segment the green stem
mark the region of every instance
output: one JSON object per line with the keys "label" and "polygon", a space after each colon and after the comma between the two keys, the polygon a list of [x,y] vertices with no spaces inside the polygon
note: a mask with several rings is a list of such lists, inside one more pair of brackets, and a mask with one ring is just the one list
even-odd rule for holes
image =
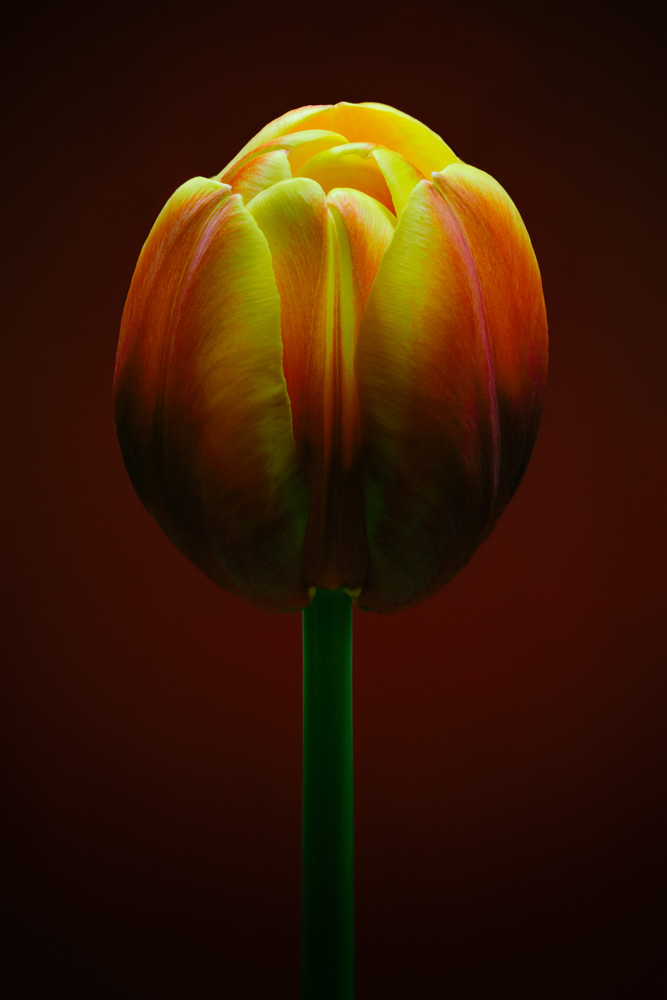
{"label": "green stem", "polygon": [[354,996],[354,889],[352,717],[352,602],[344,590],[318,591],[313,601],[303,612],[303,735],[301,1000],[351,1000]]}

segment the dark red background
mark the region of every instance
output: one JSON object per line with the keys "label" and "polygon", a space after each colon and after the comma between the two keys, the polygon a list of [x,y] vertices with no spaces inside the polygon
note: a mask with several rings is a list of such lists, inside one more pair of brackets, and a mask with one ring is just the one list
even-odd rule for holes
{"label": "dark red background", "polygon": [[657,996],[663,968],[666,722],[664,590],[665,329],[657,308],[664,298],[664,181],[661,35],[640,5],[624,16],[511,4],[471,7],[418,3],[144,7],[113,14],[32,8],[6,34],[4,231],[12,231],[4,269],[10,313],[3,348],[4,574],[7,783],[3,796],[8,831],[10,955],[2,976],[21,975],[10,997],[50,996],[60,988],[73,997],[294,997],[298,996],[300,811],[300,617],[264,615],[220,592],[171,547],[136,499],[122,464],[112,422],[111,385],[119,317],[139,249],[165,199],[188,176],[214,174],[267,120],[305,103],[376,100],[400,107],[441,133],[461,157],[495,175],[520,207],[541,264],[551,333],[550,383],[540,435],[524,483],[491,538],[454,582],[421,607],[395,616],[355,616],[355,710],[358,997],[373,998],[640,998]]}

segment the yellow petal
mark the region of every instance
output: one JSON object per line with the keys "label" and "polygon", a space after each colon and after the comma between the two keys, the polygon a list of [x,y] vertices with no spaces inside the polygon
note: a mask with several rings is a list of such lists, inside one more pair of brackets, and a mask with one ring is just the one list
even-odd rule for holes
{"label": "yellow petal", "polygon": [[397,222],[395,215],[374,198],[355,189],[345,188],[334,188],[328,193],[327,200],[335,222],[338,236],[339,262],[341,278],[341,299],[351,302],[354,319],[353,343],[356,347],[359,326],[366,308],[368,298],[386,249],[393,237]]}
{"label": "yellow petal", "polygon": [[[230,170],[249,153],[260,146],[270,143],[278,137],[285,136],[292,133],[305,131],[303,126],[310,127],[312,121],[322,109],[328,109],[332,105],[313,105],[302,107],[286,113],[269,123],[244,145],[237,155],[229,162],[222,172],[223,174]],[[326,127],[317,125],[317,128]]]}
{"label": "yellow petal", "polygon": [[345,142],[345,138],[337,133],[324,130],[310,130],[293,133],[287,136],[280,136],[261,145],[252,148],[241,158],[237,157],[215,178],[231,185],[238,173],[259,156],[272,152],[283,151],[287,153],[292,175],[296,173],[305,161],[320,152]]}
{"label": "yellow petal", "polygon": [[537,431],[546,381],[548,345],[546,314],[539,268],[527,231],[515,206],[505,191],[491,176],[473,167],[459,163],[434,176],[434,182],[458,221],[470,249],[482,291],[497,389],[502,450],[497,516],[516,489],[528,461]]}
{"label": "yellow petal", "polygon": [[149,368],[121,363],[116,388],[116,413],[119,436],[129,466],[152,469],[146,501],[176,545],[217,583],[272,611],[305,605],[309,598],[301,579],[302,549],[307,517],[307,492],[292,434],[290,406],[283,373],[279,299],[266,240],[237,195],[218,200],[209,211],[200,212],[182,227],[183,239],[174,238],[174,227],[158,224],[149,238],[148,259],[136,273],[123,322],[126,342],[138,348],[144,340],[160,345]]}
{"label": "yellow petal", "polygon": [[396,109],[386,105],[369,102],[358,104],[342,102],[335,105],[308,106],[292,111],[270,123],[248,142],[220,176],[221,177],[250,151],[265,143],[305,128],[330,130],[338,133],[350,142],[370,142],[385,146],[399,153],[415,166],[424,176],[429,177],[432,172],[441,170],[458,159],[451,149],[436,133],[414,118]]}
{"label": "yellow petal", "polygon": [[391,211],[393,207],[391,194],[379,165],[371,155],[375,148],[372,144],[356,143],[337,146],[321,152],[306,161],[297,172],[299,176],[309,177],[317,181],[326,193],[337,187],[354,188],[371,196]]}
{"label": "yellow petal", "polygon": [[419,601],[435,591],[467,561],[481,540],[494,505],[497,487],[498,447],[497,407],[485,320],[474,265],[454,217],[432,182],[421,181],[413,190],[384,257],[370,295],[357,341],[356,368],[363,438],[368,455],[364,483],[371,572],[358,603],[362,607],[389,610]]}
{"label": "yellow petal", "polygon": [[343,133],[351,143],[359,141],[377,143],[399,153],[417,168],[427,178],[435,170],[441,170],[458,159],[448,145],[434,132],[416,119],[390,106],[369,102],[358,104],[342,102],[331,109],[330,120],[327,112],[322,111],[315,118],[319,127],[333,128]]}
{"label": "yellow petal", "polygon": [[304,163],[311,158],[321,152],[346,142],[344,137],[335,132],[323,130],[310,130],[283,137],[280,142],[287,151],[293,175],[296,176]]}
{"label": "yellow petal", "polygon": [[398,153],[381,146],[376,146],[371,155],[378,165],[382,173],[390,193],[395,214],[400,218],[412,190],[423,177],[420,171]]}
{"label": "yellow petal", "polygon": [[327,339],[331,340],[330,318],[333,289],[329,273],[333,265],[330,243],[328,206],[321,187],[310,179],[296,178],[273,186],[255,198],[248,209],[268,241],[281,304],[282,317],[283,365],[288,392],[291,400],[294,437],[298,448],[303,453],[307,441],[316,449],[321,450],[325,445],[324,414],[322,403],[324,373],[331,346]]}

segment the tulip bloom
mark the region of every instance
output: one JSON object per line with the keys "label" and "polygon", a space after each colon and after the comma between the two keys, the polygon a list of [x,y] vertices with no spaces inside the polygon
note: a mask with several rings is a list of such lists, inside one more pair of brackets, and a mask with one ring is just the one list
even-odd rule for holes
{"label": "tulip bloom", "polygon": [[220,586],[268,611],[304,608],[318,589],[347,588],[362,609],[390,611],[414,605],[433,594],[466,563],[490,531],[521,480],[537,432],[547,368],[547,324],[539,269],[526,229],[510,197],[491,176],[462,162],[440,137],[418,121],[384,104],[306,106],[269,123],[214,179],[196,178],[182,185],[168,201],[142,249],[124,311],[115,374],[115,421],[127,469],[142,501],[177,547]]}

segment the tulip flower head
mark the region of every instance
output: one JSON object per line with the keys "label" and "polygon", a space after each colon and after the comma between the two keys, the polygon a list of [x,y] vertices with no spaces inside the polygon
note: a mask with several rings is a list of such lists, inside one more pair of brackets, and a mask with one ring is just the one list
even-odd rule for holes
{"label": "tulip flower head", "polygon": [[215,178],[195,178],[180,186],[161,212],[141,252],[123,314],[114,381],[116,426],[127,470],[143,503],[177,547],[221,587],[265,610],[299,609],[309,604],[315,589],[347,588],[361,608],[392,612],[428,598],[464,566],[490,531],[520,482],[537,433],[547,369],[547,324],[540,274],[528,234],[511,199],[493,177],[461,161],[438,135],[413,118],[383,104],[343,104],[301,107],[266,125]]}

